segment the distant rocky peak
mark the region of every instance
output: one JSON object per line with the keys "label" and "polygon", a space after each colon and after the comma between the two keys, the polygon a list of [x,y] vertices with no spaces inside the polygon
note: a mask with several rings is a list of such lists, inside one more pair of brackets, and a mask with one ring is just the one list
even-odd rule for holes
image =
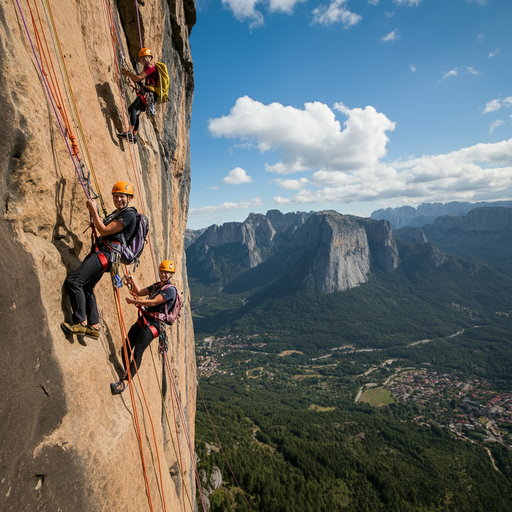
{"label": "distant rocky peak", "polygon": [[398,265],[399,260],[397,248],[392,236],[390,222],[363,219],[329,210],[319,212],[283,214],[275,209],[265,214],[250,214],[244,223],[228,223],[221,226],[212,226],[190,246],[186,253],[189,267],[195,276],[211,282],[217,280],[226,286],[233,278],[238,279],[247,269],[253,269],[266,262],[273,267],[272,272],[276,277],[288,275],[295,286],[325,293],[347,290],[366,282],[372,269],[391,271]]}
{"label": "distant rocky peak", "polygon": [[473,210],[478,208],[489,207],[512,207],[512,201],[478,202],[474,203],[453,201],[446,203],[424,203],[416,207],[406,206],[392,208],[380,209],[373,212],[370,217],[377,220],[384,219],[392,223],[393,228],[400,228],[406,226],[412,226],[417,227],[432,223],[439,217],[447,215],[464,215]]}

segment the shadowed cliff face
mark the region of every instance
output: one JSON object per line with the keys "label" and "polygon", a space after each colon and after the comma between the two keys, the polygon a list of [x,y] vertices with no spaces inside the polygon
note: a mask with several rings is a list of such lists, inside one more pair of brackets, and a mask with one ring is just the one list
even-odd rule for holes
{"label": "shadowed cliff face", "polygon": [[[70,318],[69,300],[62,284],[90,250],[89,234],[83,233],[89,222],[84,194],[75,177],[75,171],[37,71],[22,20],[13,1],[0,3],[0,95],[2,106],[0,127],[1,199],[3,214],[0,224],[0,269],[4,278],[0,319],[3,331],[0,360],[2,403],[0,407],[0,511],[61,510],[85,511],[108,510],[149,510],[129,393],[114,397],[110,394],[109,383],[118,379],[122,341],[109,275],[105,275],[95,289],[101,318],[101,339],[65,338],[59,323]],[[178,424],[185,485],[193,496],[193,478],[184,433],[186,428],[193,441],[195,412],[195,357],[183,244],[190,186],[190,160],[189,133],[193,93],[193,68],[188,37],[195,20],[194,2],[159,0],[139,3],[144,44],[151,48],[158,61],[166,62],[171,79],[170,102],[157,108],[157,117],[150,119],[141,114],[140,143],[130,148],[116,137],[126,115],[117,81],[111,42],[101,0],[52,0],[51,4],[60,41],[100,189],[108,210],[114,210],[109,190],[117,180],[130,181],[136,190],[133,205],[149,217],[152,245],[147,245],[135,277],[145,286],[156,281],[154,260],[173,259],[177,270],[174,282],[185,294],[185,305],[177,325],[169,329],[169,358],[186,418]],[[137,383],[136,399],[150,490],[156,511],[166,502],[167,510],[184,508],[176,436],[167,426],[159,389],[162,384],[169,415],[172,407],[169,385],[158,357],[156,340],[144,355],[140,376],[148,404],[147,410]],[[123,43],[133,64],[140,45],[133,1],[119,0],[120,13],[113,13],[120,23]],[[123,313],[128,327],[136,320],[136,309],[124,303],[125,288],[121,290]],[[158,462],[149,415],[153,419],[164,488],[159,492]],[[30,19],[26,3],[20,2],[26,18]],[[133,92],[127,89],[128,105],[134,98]],[[59,61],[49,38],[52,55]]]}
{"label": "shadowed cliff face", "polygon": [[[444,251],[462,256],[478,256],[492,261],[501,258],[509,258],[512,253],[512,208],[506,207],[483,207],[473,209],[465,215],[448,215],[437,218],[433,224],[426,225],[421,227],[421,234]],[[400,237],[407,238],[399,233]]]}

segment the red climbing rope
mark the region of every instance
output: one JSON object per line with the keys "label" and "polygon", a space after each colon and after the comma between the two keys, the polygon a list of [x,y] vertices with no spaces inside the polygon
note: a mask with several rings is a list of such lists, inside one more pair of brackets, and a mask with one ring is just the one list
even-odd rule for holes
{"label": "red climbing rope", "polygon": [[[143,461],[145,477],[149,493],[149,484],[147,481],[147,476],[144,462],[142,446],[140,434],[140,428],[138,425],[138,419],[134,396],[133,381],[129,363],[130,359],[128,356],[128,345],[129,347],[126,325],[121,306],[121,301],[118,287],[114,287],[115,295],[116,309],[117,309],[123,342],[123,347],[127,369],[130,392],[132,399],[132,407],[134,411],[134,416],[136,419],[140,445],[141,456]],[[131,346],[129,348],[133,363],[135,367],[139,385],[150,421],[154,440],[157,458],[160,481],[161,496],[163,505],[165,512],[166,508],[163,481],[161,470],[161,464],[154,426],[152,418],[140,377]]]}
{"label": "red climbing rope", "polygon": [[138,2],[139,1],[135,0],[136,9],[137,17],[138,27],[140,42],[140,47],[142,48],[144,47],[143,43],[141,30],[139,16],[139,9]]}

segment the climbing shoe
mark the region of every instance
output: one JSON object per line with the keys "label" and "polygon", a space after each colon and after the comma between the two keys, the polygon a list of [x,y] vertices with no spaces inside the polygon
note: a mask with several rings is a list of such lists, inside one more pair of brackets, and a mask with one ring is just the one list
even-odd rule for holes
{"label": "climbing shoe", "polygon": [[122,380],[116,383],[111,383],[110,385],[112,394],[114,395],[122,393],[125,389],[125,385],[124,380]]}
{"label": "climbing shoe", "polygon": [[82,325],[81,323],[71,324],[70,324],[63,322],[62,324],[61,322],[61,327],[66,334],[82,335],[86,335],[86,326]]}
{"label": "climbing shoe", "polygon": [[99,329],[89,325],[87,325],[85,329],[85,336],[90,338],[97,339],[99,338]]}
{"label": "climbing shoe", "polygon": [[126,140],[134,144],[137,143],[137,135],[132,135],[132,133],[130,132],[124,132],[122,133],[118,133],[117,136],[118,138]]}

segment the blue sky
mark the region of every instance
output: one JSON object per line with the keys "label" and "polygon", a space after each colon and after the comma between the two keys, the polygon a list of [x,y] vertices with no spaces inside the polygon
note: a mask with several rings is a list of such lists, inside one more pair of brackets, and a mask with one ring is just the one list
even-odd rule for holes
{"label": "blue sky", "polygon": [[197,0],[198,19],[190,38],[194,62],[195,86],[191,134],[192,182],[188,228],[196,229],[230,221],[243,221],[249,213],[278,209],[284,212],[331,210],[368,217],[374,209],[434,202],[512,199],[512,0],[224,0]]}

